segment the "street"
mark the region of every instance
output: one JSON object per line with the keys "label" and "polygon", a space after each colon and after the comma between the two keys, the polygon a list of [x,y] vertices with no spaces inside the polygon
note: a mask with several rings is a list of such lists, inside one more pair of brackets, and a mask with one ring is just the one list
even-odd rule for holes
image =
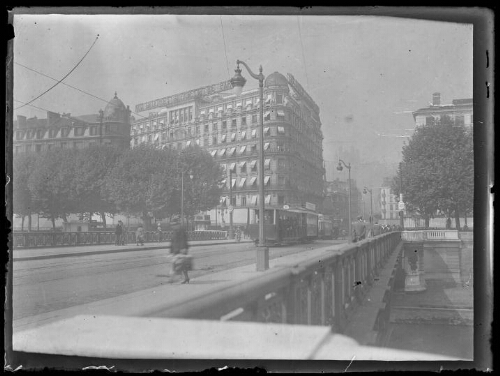
{"label": "street", "polygon": [[[137,251],[97,254],[14,262],[13,285],[13,321],[24,318],[62,309],[118,296],[166,284],[168,266],[167,251],[163,249],[147,250],[138,248]],[[203,246],[191,247],[190,252],[194,258],[194,270],[189,273],[192,279],[202,275],[250,264],[255,262],[255,246],[251,243]],[[345,240],[330,240],[282,247],[270,248],[270,259],[318,248],[331,244],[342,244]]]}

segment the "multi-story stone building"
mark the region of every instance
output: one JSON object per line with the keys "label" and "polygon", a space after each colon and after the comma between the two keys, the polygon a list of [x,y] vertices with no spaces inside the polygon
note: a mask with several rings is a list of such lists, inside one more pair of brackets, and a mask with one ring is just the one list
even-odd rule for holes
{"label": "multi-story stone building", "polygon": [[457,125],[464,125],[472,128],[473,122],[473,99],[456,99],[452,101],[452,104],[441,104],[441,97],[440,93],[434,93],[432,104],[427,107],[419,109],[412,113],[417,127],[418,126],[432,125],[436,122],[440,120],[443,115],[449,116]]}
{"label": "multi-story stone building", "polygon": [[[149,111],[148,117],[136,120],[132,127],[132,147],[144,142],[163,147],[180,149],[196,144],[205,149],[223,166],[226,174],[225,189],[219,210],[232,206],[235,224],[253,223],[255,214],[258,209],[258,161],[260,113],[259,94],[258,89],[244,92],[239,96],[232,94],[230,81],[221,83],[136,105],[136,113]],[[323,181],[324,173],[322,151],[322,132],[318,106],[291,74],[286,77],[276,71],[266,77],[264,84],[264,107],[265,203],[266,209],[280,209],[287,205],[315,207],[319,212],[323,199]],[[210,216],[217,221],[216,211],[212,209]],[[227,215],[220,220],[227,223]]]}
{"label": "multi-story stone building", "polygon": [[109,101],[104,110],[97,114],[74,116],[47,111],[47,119],[29,118],[19,115],[14,123],[14,137],[13,144],[14,154],[26,152],[39,152],[53,148],[84,148],[93,145],[114,145],[128,148],[130,144],[130,110],[115,94],[114,98]]}

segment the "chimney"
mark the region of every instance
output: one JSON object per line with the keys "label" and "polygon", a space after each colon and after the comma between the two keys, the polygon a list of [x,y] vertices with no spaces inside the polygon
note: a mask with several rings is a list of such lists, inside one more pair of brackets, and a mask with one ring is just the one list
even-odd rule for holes
{"label": "chimney", "polygon": [[440,93],[437,92],[433,94],[433,106],[439,106],[441,104],[440,97]]}
{"label": "chimney", "polygon": [[27,119],[26,117],[21,115],[17,115],[17,120],[19,128],[20,127],[25,127],[27,124]]}
{"label": "chimney", "polygon": [[48,126],[54,125],[60,118],[60,114],[51,111],[47,111],[47,120]]}

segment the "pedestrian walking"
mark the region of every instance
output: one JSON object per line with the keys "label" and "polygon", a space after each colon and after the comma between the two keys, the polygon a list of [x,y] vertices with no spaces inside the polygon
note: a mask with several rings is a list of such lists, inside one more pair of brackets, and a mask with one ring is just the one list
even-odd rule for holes
{"label": "pedestrian walking", "polygon": [[126,228],[121,220],[120,219],[118,223],[121,225],[122,230],[121,239],[121,245],[123,245],[123,247],[126,243],[127,231],[128,229]]}
{"label": "pedestrian walking", "polygon": [[138,247],[139,245],[140,242],[140,245],[144,246],[144,231],[142,225],[139,225],[136,232],[136,242]]}
{"label": "pedestrian walking", "polygon": [[187,232],[177,219],[172,223],[173,233],[170,245],[170,252],[172,256],[172,266],[169,274],[171,283],[173,280],[174,275],[182,273],[185,279],[180,283],[182,284],[189,283],[190,280],[187,272],[192,269],[192,257],[188,255],[188,249]]}
{"label": "pedestrian walking", "polygon": [[162,233],[161,222],[158,222],[157,227],[158,238],[158,242],[161,242],[161,235]]}
{"label": "pedestrian walking", "polygon": [[120,244],[121,246],[121,237],[123,232],[123,228],[120,222],[121,221],[119,221],[115,229],[115,245],[119,246]]}

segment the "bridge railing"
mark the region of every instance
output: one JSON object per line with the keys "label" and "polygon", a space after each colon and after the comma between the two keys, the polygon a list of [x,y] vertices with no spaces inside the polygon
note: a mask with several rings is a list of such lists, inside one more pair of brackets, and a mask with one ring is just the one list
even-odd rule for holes
{"label": "bridge railing", "polygon": [[394,232],[385,234],[346,246],[338,253],[310,259],[295,266],[269,270],[257,277],[222,289],[218,288],[186,301],[164,306],[158,306],[141,315],[145,317],[162,317],[261,322],[270,322],[287,324],[330,325],[335,331],[340,331],[356,304],[361,302],[364,294],[376,277],[380,269],[400,241],[400,232]]}
{"label": "bridge railing", "polygon": [[459,240],[459,234],[457,230],[435,229],[430,230],[406,230],[401,232],[401,237],[403,241],[412,242],[432,241],[453,240]]}
{"label": "bridge railing", "polygon": [[[36,248],[66,246],[99,245],[110,244],[115,244],[116,238],[114,231],[94,231],[90,232],[13,232],[13,244],[14,248]],[[227,231],[208,230],[206,231],[188,231],[188,240],[218,240],[227,238]],[[172,231],[145,231],[144,236],[144,242],[165,242],[170,240],[172,236]],[[136,244],[136,236],[135,232],[126,232],[122,235],[126,244]]]}

